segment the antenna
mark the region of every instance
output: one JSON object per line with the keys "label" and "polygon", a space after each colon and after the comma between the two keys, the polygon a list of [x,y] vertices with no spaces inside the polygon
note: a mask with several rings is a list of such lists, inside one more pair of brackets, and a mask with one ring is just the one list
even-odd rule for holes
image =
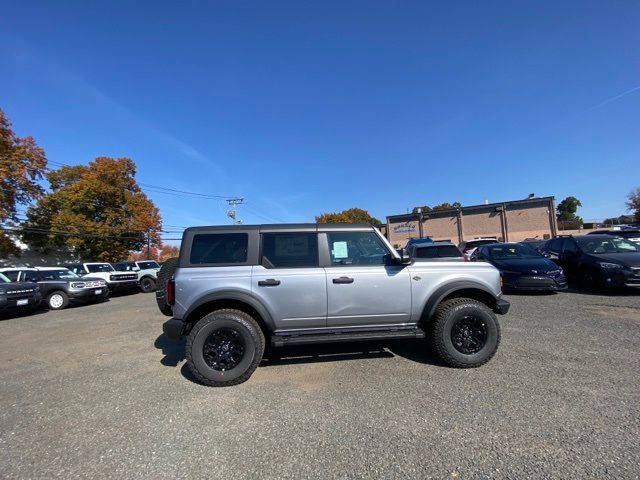
{"label": "antenna", "polygon": [[233,220],[233,224],[242,224],[241,220],[237,219],[237,213],[236,206],[244,204],[244,198],[230,198],[225,200],[229,204],[229,208],[227,212],[227,216]]}

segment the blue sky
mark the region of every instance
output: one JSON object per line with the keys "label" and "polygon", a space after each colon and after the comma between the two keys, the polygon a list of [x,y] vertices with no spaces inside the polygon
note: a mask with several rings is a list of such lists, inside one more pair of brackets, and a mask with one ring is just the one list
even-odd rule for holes
{"label": "blue sky", "polygon": [[[85,163],[97,156],[127,156],[137,161],[139,182],[210,194],[244,196],[247,203],[239,212],[244,223],[312,221],[315,214],[358,206],[383,219],[416,205],[458,201],[466,205],[522,198],[529,194],[579,197],[584,205],[579,213],[588,220],[624,213],[625,195],[640,182],[640,2],[516,2],[347,2],[24,2],[4,2],[0,19],[0,104],[20,135],[33,135],[53,162]],[[150,193],[168,226],[228,223],[223,202]]]}

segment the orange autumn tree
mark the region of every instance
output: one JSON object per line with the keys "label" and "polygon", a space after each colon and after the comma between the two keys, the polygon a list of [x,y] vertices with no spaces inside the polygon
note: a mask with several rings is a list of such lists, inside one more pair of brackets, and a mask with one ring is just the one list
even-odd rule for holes
{"label": "orange autumn tree", "polygon": [[65,166],[46,175],[52,190],[27,210],[27,220],[24,224],[23,240],[32,246],[43,248],[54,246],[70,248],[84,260],[116,261],[127,258],[129,251],[139,251],[149,243],[153,247],[160,245],[161,218],[158,210],[151,200],[144,194],[135,179],[136,169],[134,161],[126,158],[99,157],[87,165]]}
{"label": "orange autumn tree", "polygon": [[[44,150],[37,145],[32,137],[19,137],[13,132],[11,122],[0,109],[0,223],[5,224],[9,222],[14,223],[18,221],[17,214],[17,205],[26,205],[41,196],[44,192],[41,186],[37,183],[41,178],[46,168],[47,162]],[[5,231],[0,231],[0,257],[6,257],[9,253],[17,254],[19,251],[12,240],[6,235]]]}
{"label": "orange autumn tree", "polygon": [[381,224],[380,220],[372,216],[365,210],[358,208],[353,208],[339,212],[333,212],[321,214],[315,217],[317,223],[365,223],[373,225],[377,225]]}

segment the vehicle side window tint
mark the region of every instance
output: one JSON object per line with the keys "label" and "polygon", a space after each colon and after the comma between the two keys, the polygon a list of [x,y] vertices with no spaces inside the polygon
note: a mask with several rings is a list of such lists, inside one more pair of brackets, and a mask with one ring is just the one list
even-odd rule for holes
{"label": "vehicle side window tint", "polygon": [[19,271],[15,270],[16,271],[9,271],[1,272],[8,278],[13,282],[17,282],[18,281]]}
{"label": "vehicle side window tint", "polygon": [[319,266],[318,255],[318,242],[316,233],[286,233],[266,233],[262,234],[262,265],[267,268],[284,268],[307,267],[315,267]]}
{"label": "vehicle side window tint", "polygon": [[194,235],[190,254],[190,264],[229,264],[246,263],[247,259],[248,239],[248,234],[244,233],[222,233],[218,234],[198,234]]}
{"label": "vehicle side window tint", "polygon": [[568,238],[566,238],[563,243],[562,246],[562,253],[577,253],[578,251],[577,245],[575,243],[572,239]]}
{"label": "vehicle side window tint", "polygon": [[36,282],[40,280],[38,273],[33,271],[28,271],[24,272],[24,281],[29,282]]}
{"label": "vehicle side window tint", "polygon": [[386,265],[390,253],[380,238],[373,232],[334,232],[332,233],[327,233],[327,237],[329,245],[331,264],[335,266],[346,265]]}
{"label": "vehicle side window tint", "polygon": [[559,253],[560,251],[561,244],[563,239],[559,238],[558,238],[551,240],[548,244],[546,248],[549,252]]}

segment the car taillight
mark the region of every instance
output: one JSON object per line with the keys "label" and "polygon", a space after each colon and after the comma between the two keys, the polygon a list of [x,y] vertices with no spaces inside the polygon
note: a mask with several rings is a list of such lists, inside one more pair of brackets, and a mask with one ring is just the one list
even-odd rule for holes
{"label": "car taillight", "polygon": [[175,282],[173,278],[167,282],[166,291],[166,300],[167,304],[172,305],[174,305],[175,301]]}

